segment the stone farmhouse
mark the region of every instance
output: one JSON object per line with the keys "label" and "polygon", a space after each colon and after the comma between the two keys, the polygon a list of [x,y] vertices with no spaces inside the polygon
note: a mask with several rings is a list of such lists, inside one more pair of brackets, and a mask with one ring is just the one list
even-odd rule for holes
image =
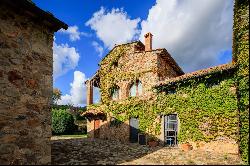
{"label": "stone farmhouse", "polygon": [[[237,130],[231,133],[232,137],[228,138],[223,130],[219,131],[216,126],[216,136],[208,141],[195,141],[195,134],[190,136],[184,133],[196,128],[191,127],[188,129],[185,127],[188,122],[189,111],[195,111],[188,108],[186,114],[179,113],[185,106],[177,110],[172,106],[172,111],[165,111],[168,106],[160,108],[161,99],[158,98],[162,96],[168,98],[169,95],[183,96],[181,100],[188,98],[189,94],[184,94],[177,92],[177,88],[182,86],[181,82],[185,82],[188,80],[194,80],[198,85],[207,82],[208,88],[223,84],[232,78],[236,67],[231,63],[185,74],[165,48],[157,49],[152,49],[153,36],[150,32],[145,35],[145,45],[140,41],[117,45],[103,58],[99,64],[100,67],[93,77],[85,82],[87,86],[87,111],[83,115],[88,118],[87,127],[88,133],[88,137],[115,140],[123,142],[128,142],[144,144],[148,144],[151,139],[156,140],[157,144],[168,146],[178,146],[179,144],[188,142],[193,147],[197,147],[201,144],[204,147],[225,152],[239,153],[236,139],[232,139],[237,135]],[[198,124],[197,130],[207,138],[210,131],[208,122],[198,122],[195,120]],[[100,87],[101,97],[101,101],[97,104],[93,104],[93,87]],[[229,93],[236,106],[237,101],[234,84],[231,84],[228,88],[226,93]],[[138,105],[152,105],[157,105],[157,114],[150,114],[155,111],[150,107],[138,107]],[[224,127],[234,126],[237,129],[237,123],[231,122],[227,122]],[[232,110],[228,108],[234,116],[232,120],[237,121],[236,115],[237,109]],[[210,83],[209,79],[220,78],[217,83]],[[185,138],[180,141],[177,138],[181,132]],[[225,116],[218,120],[226,120]],[[153,115],[151,119],[145,117]],[[211,117],[218,115],[212,113]],[[207,79],[208,75],[212,77]],[[217,95],[224,95],[219,93]]]}

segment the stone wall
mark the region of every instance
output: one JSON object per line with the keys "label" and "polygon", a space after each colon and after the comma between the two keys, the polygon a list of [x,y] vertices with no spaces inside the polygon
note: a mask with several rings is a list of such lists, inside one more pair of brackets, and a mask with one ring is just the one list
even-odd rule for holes
{"label": "stone wall", "polygon": [[49,106],[51,102],[52,90],[52,80],[53,60],[52,53],[53,35],[54,31],[43,25],[42,21],[35,23],[26,14],[26,16],[6,8],[7,7],[1,5],[0,8],[0,95],[0,154],[0,164],[47,164],[51,162],[51,148],[50,144],[51,130],[50,126],[51,120],[50,110]]}
{"label": "stone wall", "polygon": [[158,56],[157,58],[158,72],[157,70],[159,81],[161,81],[166,80],[171,78],[179,76],[177,72],[173,69],[165,58],[161,55],[156,55]]}
{"label": "stone wall", "polygon": [[130,130],[129,125],[129,121],[125,121],[125,122],[120,124],[116,126],[112,126],[110,123],[110,119],[109,117],[107,121],[102,121],[100,128],[100,137],[101,139],[112,140],[116,140],[125,143],[125,142],[129,142],[129,132]]}
{"label": "stone wall", "polygon": [[[161,57],[166,53],[161,49],[147,51],[141,50],[145,48],[136,43],[134,43],[118,46],[116,47],[123,47],[126,51],[118,60],[118,65],[113,67],[109,72],[115,75],[129,75],[133,74],[138,75],[138,79],[142,82],[143,89],[143,93],[141,97],[142,99],[149,98],[153,94],[151,88],[156,85],[159,80],[163,80],[177,76],[177,73],[173,69],[168,63],[168,62]],[[129,97],[129,93],[130,87],[135,80],[132,78],[128,78],[128,79],[124,77],[116,80],[116,84],[120,89],[120,94],[119,99],[123,100]],[[105,68],[109,65],[112,60],[108,55],[101,63],[100,69]],[[114,48],[110,54],[114,51],[119,48]],[[101,76],[100,82],[104,81]]]}
{"label": "stone wall", "polygon": [[[156,85],[158,81],[163,80],[174,77],[178,75],[166,60],[167,59],[161,58],[164,56],[168,56],[164,50],[160,49],[145,51],[145,48],[143,44],[139,42],[135,42],[116,46],[109,54],[113,53],[122,47],[125,51],[121,57],[117,60],[117,64],[112,66],[107,74],[117,75],[115,82],[116,86],[120,87],[119,99],[116,101],[118,102],[128,98],[129,96],[131,85],[135,82],[134,78],[125,77],[131,75],[137,75],[137,80],[140,80],[142,84],[142,95],[137,97],[141,99],[148,99],[154,95],[152,91],[152,87]],[[129,142],[129,122],[120,125],[116,127],[110,127],[109,116],[107,121],[102,121],[100,125],[101,126],[99,130],[101,138],[108,139],[112,139],[119,140],[123,142]],[[102,70],[109,67],[110,64],[113,60],[111,55],[107,55],[100,64],[100,70]],[[88,135],[91,139],[94,137],[93,130],[94,132],[94,120],[88,122]],[[100,76],[100,85],[104,81],[106,81],[105,76],[104,78]],[[124,77],[119,76],[124,74]],[[107,97],[105,96],[101,95],[101,97]]]}

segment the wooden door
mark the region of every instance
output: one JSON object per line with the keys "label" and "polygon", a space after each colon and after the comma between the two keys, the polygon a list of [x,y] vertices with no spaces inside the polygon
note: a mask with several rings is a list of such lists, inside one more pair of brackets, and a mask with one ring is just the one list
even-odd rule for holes
{"label": "wooden door", "polygon": [[94,138],[99,138],[100,130],[99,132],[100,128],[99,130],[100,126],[100,120],[98,119],[99,120],[94,120]]}

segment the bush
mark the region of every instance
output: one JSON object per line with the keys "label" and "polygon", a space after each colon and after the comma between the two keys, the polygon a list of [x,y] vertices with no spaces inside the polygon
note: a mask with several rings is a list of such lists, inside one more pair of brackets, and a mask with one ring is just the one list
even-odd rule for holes
{"label": "bush", "polygon": [[66,110],[61,109],[57,110],[58,109],[52,109],[52,134],[73,134],[77,127],[74,123],[74,119],[73,115],[72,115]]}

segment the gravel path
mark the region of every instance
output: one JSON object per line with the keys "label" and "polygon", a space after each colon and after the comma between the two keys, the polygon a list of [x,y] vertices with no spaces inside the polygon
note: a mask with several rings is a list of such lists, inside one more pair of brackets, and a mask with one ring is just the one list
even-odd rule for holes
{"label": "gravel path", "polygon": [[85,138],[75,139],[55,137],[52,137],[52,164],[59,165],[93,165],[97,164],[108,165],[106,164],[112,165],[117,164],[126,165],[130,165],[134,164],[139,165],[145,165],[149,164],[154,165],[160,165],[187,164],[192,165],[197,164],[199,165],[204,164],[217,165],[215,164],[230,165],[237,165],[242,164],[237,155],[214,154],[214,153],[198,150],[192,150],[188,152],[184,152],[177,148],[173,148],[159,147],[151,148],[147,146],[135,144],[122,144],[118,142],[114,141],[101,140],[97,139],[93,140]]}

